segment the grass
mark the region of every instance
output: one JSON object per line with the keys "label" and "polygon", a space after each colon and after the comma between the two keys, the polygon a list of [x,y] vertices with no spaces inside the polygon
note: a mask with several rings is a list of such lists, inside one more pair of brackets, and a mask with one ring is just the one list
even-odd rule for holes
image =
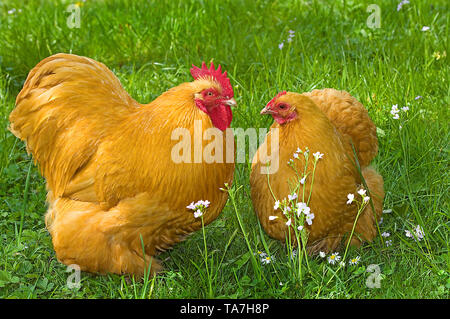
{"label": "grass", "polygon": [[[69,1],[16,1],[0,2],[0,298],[354,298],[449,298],[449,228],[449,69],[448,58],[449,10],[447,1],[412,1],[397,12],[398,1],[380,2],[381,24],[379,29],[369,29],[365,23],[370,14],[366,9],[373,1],[267,1],[251,0],[229,1],[88,1],[80,3],[81,28],[67,28]],[[57,52],[69,52],[97,59],[111,68],[131,95],[140,102],[148,102],[169,88],[190,80],[189,67],[212,59],[228,70],[239,106],[234,112],[233,127],[270,127],[272,118],[259,116],[260,109],[280,90],[303,91],[328,87],[347,90],[364,104],[378,129],[380,150],[374,164],[385,179],[385,209],[392,209],[391,214],[384,214],[380,230],[391,233],[389,247],[379,235],[372,243],[348,251],[348,257],[361,256],[360,264],[339,269],[317,256],[308,260],[309,270],[301,281],[295,280],[285,246],[269,238],[262,229],[253,211],[249,195],[249,162],[237,165],[229,203],[216,221],[161,256],[166,270],[155,277],[138,280],[116,275],[98,276],[82,272],[80,289],[68,288],[66,267],[56,260],[49,235],[44,227],[45,185],[22,144],[7,130],[8,116],[29,70],[42,59]],[[373,273],[367,271],[371,264],[379,265],[381,288],[368,288],[366,282]],[[426,237],[419,242],[405,236],[405,230],[413,230],[419,223],[423,228]],[[409,105],[410,110],[395,120],[390,113],[392,104]],[[275,258],[270,264],[262,265],[256,253],[260,249]],[[277,46],[289,36],[288,30],[295,30],[295,37],[280,50]],[[422,26],[429,26],[430,30],[421,32]]]}

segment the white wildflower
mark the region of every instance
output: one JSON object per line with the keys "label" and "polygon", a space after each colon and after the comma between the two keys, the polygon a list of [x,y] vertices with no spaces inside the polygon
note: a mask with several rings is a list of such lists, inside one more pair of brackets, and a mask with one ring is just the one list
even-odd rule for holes
{"label": "white wildflower", "polygon": [[209,207],[210,203],[208,200],[204,200],[206,201],[201,201],[203,206],[206,208]]}
{"label": "white wildflower", "polygon": [[263,257],[267,256],[267,253],[263,252],[258,250],[255,254],[254,252],[254,255],[258,254],[261,258],[265,258]]}
{"label": "white wildflower", "polygon": [[359,191],[358,189],[358,194],[362,196],[365,196],[366,194],[366,190],[364,189],[360,189]]}
{"label": "white wildflower", "polygon": [[399,119],[399,113],[398,115],[399,111],[398,106],[396,103],[394,106],[393,104],[390,112],[392,116],[393,114],[393,119]]}
{"label": "white wildflower", "polygon": [[340,260],[342,258],[340,257],[338,252],[336,252],[332,253],[328,258],[328,262],[331,264],[334,264]]}
{"label": "white wildflower", "polygon": [[306,203],[302,202],[298,203],[297,204],[297,210],[298,216],[302,213],[304,213],[306,215],[310,214],[310,209],[307,205]]}
{"label": "white wildflower", "polygon": [[301,178],[299,182],[300,182],[300,184],[304,185],[305,184],[306,176],[303,176],[305,177]]}
{"label": "white wildflower", "polygon": [[389,237],[390,235],[390,233],[386,232],[384,232],[380,235],[383,237]]}
{"label": "white wildflower", "polygon": [[203,215],[205,209],[209,207],[210,203],[208,200],[200,200],[196,203],[192,202],[187,206],[185,207],[187,208],[194,211],[194,217],[197,218]]}
{"label": "white wildflower", "polygon": [[397,9],[397,11],[400,11],[403,6],[403,5],[408,4],[409,4],[409,0],[403,0],[398,4]]}
{"label": "white wildflower", "polygon": [[202,216],[203,214],[204,213],[200,210],[198,210],[194,212],[194,217],[197,218]]}
{"label": "white wildflower", "polygon": [[430,27],[428,26],[423,26],[421,30],[423,32],[431,30],[430,29]]}
{"label": "white wildflower", "polygon": [[325,155],[319,152],[315,152],[317,153],[313,153],[313,157],[317,160],[316,161],[324,157],[322,156]]}
{"label": "white wildflower", "polygon": [[348,200],[347,203],[348,205],[352,203],[354,200],[354,194],[351,193],[347,195]]}
{"label": "white wildflower", "polygon": [[357,257],[350,259],[349,262],[350,265],[356,265],[358,264],[360,260],[360,256],[357,256]]}
{"label": "white wildflower", "polygon": [[423,228],[419,225],[418,224],[413,232],[413,233],[408,230],[405,230],[405,236],[410,238],[414,238],[416,240],[421,241],[424,237],[424,233]]}
{"label": "white wildflower", "polygon": [[277,210],[280,206],[280,202],[278,199],[275,203],[274,208],[274,210]]}
{"label": "white wildflower", "polygon": [[306,221],[308,224],[309,225],[313,224],[312,223],[312,221],[314,218],[315,217],[313,213],[309,214],[306,216]]}
{"label": "white wildflower", "polygon": [[415,230],[415,233],[419,241],[424,238],[424,235],[423,228],[419,225],[418,224]]}
{"label": "white wildflower", "polygon": [[319,255],[321,258],[325,258],[326,254],[325,252],[321,251],[320,250]]}
{"label": "white wildflower", "polygon": [[259,254],[261,263],[264,265],[271,263],[275,258],[272,256],[270,256],[265,253],[261,253]]}
{"label": "white wildflower", "polygon": [[290,201],[294,201],[298,197],[296,193],[291,194],[293,195],[288,195],[288,200]]}
{"label": "white wildflower", "polygon": [[269,216],[269,220],[272,221],[278,218],[278,216]]}

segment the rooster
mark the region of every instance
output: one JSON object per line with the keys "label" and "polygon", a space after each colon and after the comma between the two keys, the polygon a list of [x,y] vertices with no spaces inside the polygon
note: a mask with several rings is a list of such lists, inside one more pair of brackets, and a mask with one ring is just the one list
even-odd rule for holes
{"label": "rooster", "polygon": [[[224,183],[232,183],[235,163],[228,162],[198,163],[174,161],[171,150],[177,142],[171,133],[178,128],[184,128],[193,136],[195,122],[199,123],[202,130],[213,129],[220,133],[227,130],[232,120],[231,106],[235,105],[234,94],[227,74],[212,64],[209,69],[204,62],[201,68],[193,66],[190,73],[195,80],[170,89],[148,104],[141,105],[129,96],[113,73],[103,64],[89,58],[68,54],[56,54],[41,61],[30,71],[23,88],[17,97],[15,109],[10,114],[10,131],[26,143],[27,151],[32,154],[46,180],[48,209],[45,219],[58,260],[67,265],[78,264],[81,270],[95,273],[142,274],[147,268],[153,274],[161,269],[161,263],[152,257],[184,239],[186,235],[200,228],[201,222],[186,206],[194,200],[207,200],[211,203],[203,217],[205,225],[216,219],[227,201],[227,193],[220,190]],[[184,156],[193,156],[193,150]],[[234,155],[234,143],[231,149]]]}
{"label": "rooster", "polygon": [[[288,197],[294,197],[293,189],[289,182],[298,178],[294,167],[286,163],[298,163],[300,173],[307,163],[309,171],[300,180],[307,192],[312,188],[308,209],[314,219],[305,224],[308,234],[307,247],[311,254],[320,251],[329,252],[338,248],[344,237],[349,238],[356,220],[357,221],[350,244],[358,247],[363,240],[371,241],[376,235],[376,224],[381,215],[384,195],[383,178],[372,168],[368,166],[377,153],[378,147],[376,128],[363,105],[347,92],[330,89],[324,89],[301,94],[288,92],[281,92],[267,104],[260,114],[271,114],[275,121],[266,139],[254,156],[250,180],[252,201],[256,213],[265,231],[274,238],[285,242],[293,232],[286,217],[275,204],[276,200]],[[279,160],[279,168],[274,174],[268,174],[263,170],[268,158],[264,155],[269,143],[277,143],[274,137],[274,129],[278,129],[279,146],[271,156],[272,160]],[[358,190],[364,195],[364,182],[367,187],[365,197],[370,198],[372,203],[367,202],[357,219],[359,205],[349,200],[348,194],[356,194]],[[317,162],[313,178],[312,169],[315,156],[304,156],[305,151],[320,158]],[[306,200],[300,188],[295,194],[300,201]]]}

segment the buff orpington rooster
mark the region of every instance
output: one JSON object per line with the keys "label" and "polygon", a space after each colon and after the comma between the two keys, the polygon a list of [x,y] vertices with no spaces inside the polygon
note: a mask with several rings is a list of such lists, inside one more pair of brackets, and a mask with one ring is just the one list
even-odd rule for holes
{"label": "buff orpington rooster", "polygon": [[[190,233],[201,228],[201,221],[186,207],[193,201],[208,200],[210,205],[204,215],[204,224],[213,222],[226,204],[228,194],[219,189],[225,184],[233,182],[234,162],[218,161],[210,163],[174,160],[172,150],[179,141],[172,134],[176,129],[183,128],[194,138],[194,124],[198,123],[202,134],[207,128],[222,132],[229,127],[232,120],[231,106],[235,105],[233,90],[226,72],[222,73],[220,66],[216,69],[212,63],[209,69],[204,62],[201,68],[193,66],[190,72],[195,80],[170,89],[148,104],[141,105],[129,96],[113,73],[103,64],[89,58],[70,54],[56,54],[41,61],[30,71],[23,88],[17,97],[15,108],[10,115],[10,130],[25,143],[46,180],[48,209],[45,219],[58,260],[67,265],[76,264],[84,271],[99,273],[126,273],[140,275],[151,266],[151,274],[161,269],[161,265],[153,256],[181,241]],[[192,148],[182,159],[192,158],[195,152]],[[200,139],[200,146],[206,146],[208,141]],[[222,134],[218,136],[225,142],[226,136]],[[234,144],[226,150],[234,152]],[[187,146],[199,141],[189,140]]]}
{"label": "buff orpington rooster", "polygon": [[[285,242],[293,232],[290,223],[275,199],[292,198],[297,197],[299,202],[309,200],[308,205],[303,204],[311,219],[303,224],[308,233],[307,248],[310,253],[321,252],[330,252],[339,248],[344,239],[347,244],[355,224],[350,244],[358,246],[364,241],[371,241],[377,234],[377,223],[381,215],[384,195],[383,178],[369,164],[378,152],[376,128],[363,105],[347,92],[333,89],[323,89],[301,94],[288,92],[281,92],[267,104],[260,114],[270,114],[275,120],[264,142],[254,156],[250,180],[252,201],[255,211],[265,231],[272,237]],[[272,150],[271,161],[279,160],[279,170],[270,174],[264,171],[268,160],[267,153],[269,143]],[[367,203],[357,219],[358,210],[364,198],[358,196],[358,190],[374,204]],[[301,188],[294,189],[291,182],[300,179]],[[276,129],[278,134],[279,144],[272,148],[271,143],[277,144],[274,135]],[[363,188],[363,178],[367,187],[365,195]],[[353,194],[355,200],[349,200],[348,194]],[[306,165],[308,171],[303,176],[303,169]],[[293,163],[299,167],[296,173]],[[313,175],[314,160],[316,167]],[[305,197],[303,187],[307,190]]]}

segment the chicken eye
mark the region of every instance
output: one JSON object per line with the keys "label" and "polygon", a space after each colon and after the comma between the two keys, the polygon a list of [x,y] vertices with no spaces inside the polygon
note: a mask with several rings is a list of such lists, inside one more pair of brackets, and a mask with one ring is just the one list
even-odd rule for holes
{"label": "chicken eye", "polygon": [[209,90],[206,94],[208,95],[206,96],[213,96],[213,93],[210,91]]}
{"label": "chicken eye", "polygon": [[278,107],[283,110],[287,108],[287,105],[283,104],[280,104]]}

